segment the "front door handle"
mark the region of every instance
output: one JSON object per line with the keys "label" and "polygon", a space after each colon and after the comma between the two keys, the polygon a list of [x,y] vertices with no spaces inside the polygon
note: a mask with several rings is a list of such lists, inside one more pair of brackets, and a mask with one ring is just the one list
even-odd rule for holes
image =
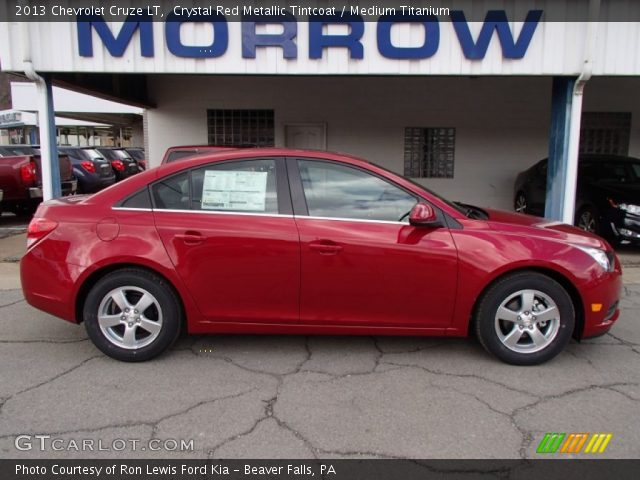
{"label": "front door handle", "polygon": [[187,245],[197,245],[202,243],[204,238],[199,232],[192,231],[188,231],[182,234],[176,234],[175,237],[176,239],[181,240]]}
{"label": "front door handle", "polygon": [[337,254],[342,251],[343,247],[330,240],[321,240],[319,241],[311,242],[309,245],[310,249],[318,252],[323,255],[333,255]]}

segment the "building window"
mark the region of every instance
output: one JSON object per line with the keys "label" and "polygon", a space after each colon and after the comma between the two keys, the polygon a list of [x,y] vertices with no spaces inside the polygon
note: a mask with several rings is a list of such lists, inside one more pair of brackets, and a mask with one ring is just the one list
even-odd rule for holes
{"label": "building window", "polygon": [[208,140],[209,145],[230,146],[260,146],[269,147],[274,146],[274,110],[207,110]]}
{"label": "building window", "polygon": [[580,147],[580,153],[610,154],[627,156],[629,150],[631,119],[631,113],[601,112],[584,112],[582,118],[581,124]]}
{"label": "building window", "polygon": [[409,177],[420,178],[454,178],[455,137],[455,128],[445,127],[432,128],[412,127],[405,128],[404,175]]}

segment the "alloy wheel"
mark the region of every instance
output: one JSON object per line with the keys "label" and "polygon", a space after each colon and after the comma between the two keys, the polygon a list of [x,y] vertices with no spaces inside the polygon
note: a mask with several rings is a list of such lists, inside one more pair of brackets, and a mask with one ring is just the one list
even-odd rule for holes
{"label": "alloy wheel", "polygon": [[142,348],[152,343],[158,336],[162,328],[163,320],[162,311],[159,303],[155,297],[145,289],[134,286],[123,286],[112,290],[103,297],[98,309],[98,324],[105,338],[118,347],[131,350]]}
{"label": "alloy wheel", "polygon": [[499,340],[506,347],[515,352],[524,354],[537,352],[545,348],[552,343],[558,332],[560,325],[560,312],[555,302],[546,294],[540,291],[528,289],[518,291],[510,295],[501,303],[496,312],[495,319],[495,330]]}

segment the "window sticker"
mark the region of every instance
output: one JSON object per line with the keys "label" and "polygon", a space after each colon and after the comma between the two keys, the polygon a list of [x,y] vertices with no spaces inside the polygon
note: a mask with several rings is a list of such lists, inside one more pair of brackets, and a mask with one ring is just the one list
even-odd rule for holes
{"label": "window sticker", "polygon": [[207,170],[204,177],[201,209],[243,211],[266,211],[267,172],[235,171],[223,171]]}

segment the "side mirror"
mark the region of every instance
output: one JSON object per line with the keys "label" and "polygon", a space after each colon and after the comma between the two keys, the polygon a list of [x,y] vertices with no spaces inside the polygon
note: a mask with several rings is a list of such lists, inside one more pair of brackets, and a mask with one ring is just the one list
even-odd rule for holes
{"label": "side mirror", "polygon": [[417,203],[412,209],[409,216],[409,224],[416,227],[429,227],[434,228],[441,227],[443,223],[439,220],[434,208],[425,203]]}

